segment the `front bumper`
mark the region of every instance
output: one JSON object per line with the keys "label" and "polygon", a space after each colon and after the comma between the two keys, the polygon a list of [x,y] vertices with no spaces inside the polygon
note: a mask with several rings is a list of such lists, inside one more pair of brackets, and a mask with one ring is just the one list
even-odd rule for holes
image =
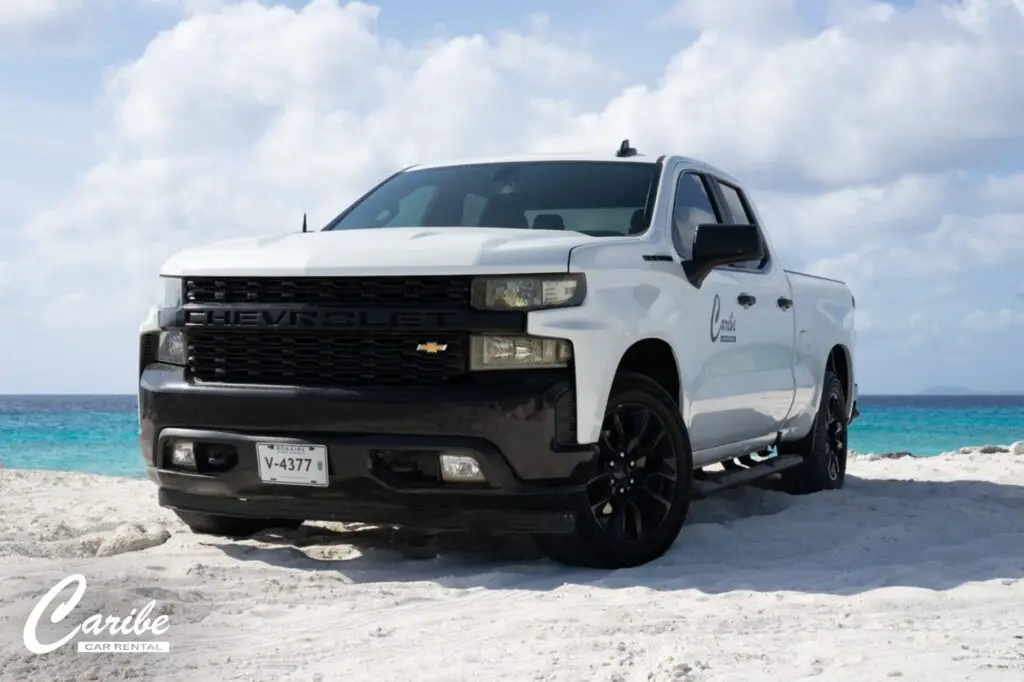
{"label": "front bumper", "polygon": [[[202,385],[191,383],[181,368],[151,364],[140,377],[140,444],[150,479],[158,485],[160,505],[179,510],[231,516],[340,521],[450,529],[532,532],[571,532],[597,446],[575,445],[575,395],[572,382],[565,378],[503,384],[421,388],[352,390]],[[270,439],[327,446],[328,486],[319,487],[267,484],[260,479],[255,442]],[[174,468],[169,459],[169,441],[178,438],[233,454],[229,463],[199,472]],[[479,484],[441,482],[436,468],[439,453],[452,450],[467,451],[477,459],[488,482]]]}

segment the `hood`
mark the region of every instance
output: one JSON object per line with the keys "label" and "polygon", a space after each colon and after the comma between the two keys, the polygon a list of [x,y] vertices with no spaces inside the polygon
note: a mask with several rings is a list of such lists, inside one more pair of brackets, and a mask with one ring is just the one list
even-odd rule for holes
{"label": "hood", "polygon": [[167,261],[160,270],[166,276],[350,276],[440,274],[489,274],[567,271],[569,251],[575,246],[602,239],[574,232],[496,228],[383,228],[301,233],[229,240],[180,252]]}

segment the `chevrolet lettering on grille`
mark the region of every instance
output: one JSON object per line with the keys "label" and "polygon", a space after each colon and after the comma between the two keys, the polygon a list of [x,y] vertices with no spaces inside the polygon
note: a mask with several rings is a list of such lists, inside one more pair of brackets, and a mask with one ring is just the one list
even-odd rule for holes
{"label": "chevrolet lettering on grille", "polygon": [[367,327],[390,328],[444,328],[456,325],[461,313],[451,311],[367,310],[337,309],[298,309],[276,308],[252,309],[210,308],[206,309],[190,309],[185,311],[184,319],[185,327],[269,329],[298,328],[312,329],[319,328],[356,328]]}

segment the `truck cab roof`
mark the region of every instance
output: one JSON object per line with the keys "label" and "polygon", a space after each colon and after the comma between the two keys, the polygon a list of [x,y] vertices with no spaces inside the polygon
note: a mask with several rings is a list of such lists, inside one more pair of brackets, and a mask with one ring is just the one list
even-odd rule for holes
{"label": "truck cab roof", "polygon": [[638,153],[632,156],[620,157],[612,153],[591,153],[541,153],[480,157],[473,157],[423,163],[410,166],[402,170],[406,171],[450,167],[464,165],[537,162],[601,162],[624,163],[653,163],[659,160],[666,164],[682,163],[709,172],[727,181],[738,184],[738,180],[721,169],[698,159],[678,154],[666,154],[658,155]]}

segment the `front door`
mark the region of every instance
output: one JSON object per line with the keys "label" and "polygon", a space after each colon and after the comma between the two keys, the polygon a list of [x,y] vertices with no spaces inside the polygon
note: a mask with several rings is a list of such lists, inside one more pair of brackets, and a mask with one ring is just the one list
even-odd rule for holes
{"label": "front door", "polygon": [[[745,407],[750,411],[744,421],[756,438],[779,431],[791,409],[795,390],[795,317],[789,279],[774,258],[770,245],[762,232],[765,256],[762,260],[721,267],[714,276],[738,294],[735,303],[741,307],[742,333],[737,333],[737,341],[744,364]],[[712,189],[731,223],[759,225],[758,217],[740,188],[712,176]]]}
{"label": "front door", "polygon": [[[686,317],[680,320],[681,358],[687,389],[683,394],[692,448],[695,453],[762,436],[760,420],[753,408],[756,396],[750,385],[750,375],[755,369],[752,342],[757,331],[741,302],[744,286],[732,273],[720,269],[711,273],[698,289],[681,277],[681,286],[689,288]],[[684,261],[692,258],[692,244],[697,225],[727,223],[729,215],[716,197],[713,181],[702,173],[683,168],[677,174],[671,226],[675,249]]]}

